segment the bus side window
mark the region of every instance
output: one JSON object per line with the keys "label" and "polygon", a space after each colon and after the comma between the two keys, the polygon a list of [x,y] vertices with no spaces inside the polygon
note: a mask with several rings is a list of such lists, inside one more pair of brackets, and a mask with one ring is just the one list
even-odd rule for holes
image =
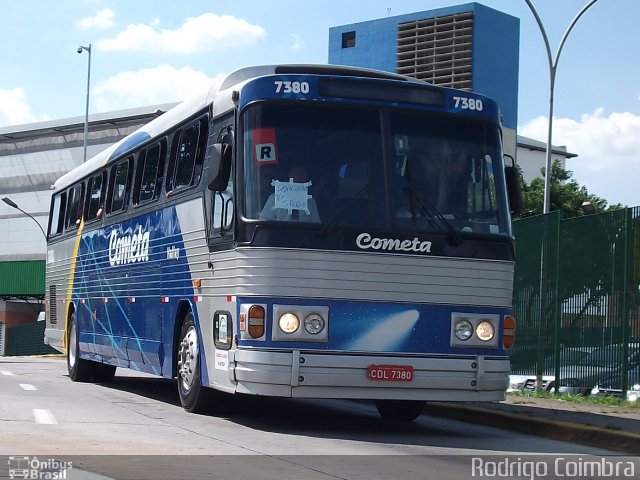
{"label": "bus side window", "polygon": [[65,217],[65,229],[73,229],[78,227],[83,211],[83,202],[84,184],[78,184],[68,190],[68,198],[67,209]]}
{"label": "bus side window", "polygon": [[144,150],[139,154],[136,172],[136,179],[134,189],[134,205],[142,205],[153,201],[158,198],[162,182],[162,176],[164,171],[165,143],[162,141]]}
{"label": "bus side window", "polygon": [[128,196],[130,184],[130,173],[131,169],[130,167],[132,158],[130,157],[125,160],[120,162],[111,169],[111,179],[109,187],[109,194],[108,199],[109,207],[108,214],[114,214],[126,210],[128,201]]}
{"label": "bus side window", "polygon": [[86,203],[85,218],[88,221],[99,219],[103,213],[105,190],[105,184],[106,172],[104,171],[94,176],[89,180],[87,190],[88,194]]}
{"label": "bus side window", "polygon": [[64,192],[53,196],[52,200],[52,204],[50,218],[48,237],[52,237],[58,235],[62,232],[64,223],[64,215],[66,203],[66,192]]}
{"label": "bus side window", "polygon": [[203,162],[207,131],[207,127],[206,118],[204,118],[176,133],[174,137],[167,187],[168,194],[169,193],[184,189],[198,184],[202,175]]}

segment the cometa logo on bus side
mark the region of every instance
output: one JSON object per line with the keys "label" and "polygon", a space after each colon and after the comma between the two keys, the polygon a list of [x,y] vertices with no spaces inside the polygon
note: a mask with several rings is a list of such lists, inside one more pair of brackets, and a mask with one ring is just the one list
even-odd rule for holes
{"label": "cometa logo on bus side", "polygon": [[138,226],[134,234],[120,237],[116,230],[112,230],[109,241],[109,262],[111,266],[121,265],[130,263],[145,262],[149,260],[149,249],[150,233],[147,231],[143,231],[141,226]]}
{"label": "cometa logo on bus side", "polygon": [[395,238],[384,238],[372,237],[371,234],[365,232],[358,235],[356,239],[356,243],[359,248],[365,250],[369,249],[374,250],[381,250],[407,252],[430,253],[432,242],[428,241],[421,241],[417,236],[412,240],[402,240]]}

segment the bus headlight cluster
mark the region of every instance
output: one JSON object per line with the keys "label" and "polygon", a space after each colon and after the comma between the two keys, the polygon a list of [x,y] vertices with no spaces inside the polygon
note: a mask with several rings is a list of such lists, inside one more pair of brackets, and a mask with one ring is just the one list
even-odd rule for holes
{"label": "bus headlight cluster", "polygon": [[496,334],[500,319],[500,315],[474,314],[454,312],[451,317],[451,347],[480,348],[498,348],[498,337]]}
{"label": "bus headlight cluster", "polygon": [[238,329],[240,340],[257,341],[266,341],[270,336],[272,341],[299,342],[327,342],[329,329],[329,306],[291,305],[256,303],[244,303],[240,305]]}
{"label": "bus headlight cluster", "polygon": [[[281,331],[287,334],[294,334],[300,327],[300,319],[295,313],[287,312],[279,316],[278,325]],[[325,329],[325,321],[323,317],[316,313],[311,313],[305,317],[303,324],[304,324],[304,328],[310,335],[318,335]]]}
{"label": "bus headlight cluster", "polygon": [[464,319],[455,323],[455,336],[460,340],[465,341],[471,338],[475,332],[476,337],[483,342],[489,342],[495,337],[495,329],[491,322],[487,321],[481,321],[474,327],[469,320]]}
{"label": "bus headlight cluster", "polygon": [[274,323],[272,331],[272,340],[279,341],[326,342],[328,339],[328,328],[329,308],[325,306],[287,305],[281,305],[277,304],[273,306],[273,313]]}

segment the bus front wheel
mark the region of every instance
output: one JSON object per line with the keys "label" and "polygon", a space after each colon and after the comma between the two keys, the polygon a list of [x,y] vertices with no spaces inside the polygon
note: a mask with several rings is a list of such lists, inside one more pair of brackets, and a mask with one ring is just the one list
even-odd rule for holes
{"label": "bus front wheel", "polygon": [[376,400],[375,405],[381,417],[386,421],[401,422],[410,422],[416,419],[423,412],[425,405],[425,401],[399,400]]}
{"label": "bus front wheel", "polygon": [[202,386],[198,336],[195,326],[194,318],[191,312],[186,315],[182,325],[177,350],[177,382],[180,399],[182,405],[185,410],[192,413],[200,413],[204,411],[209,400],[209,391],[206,387]]}

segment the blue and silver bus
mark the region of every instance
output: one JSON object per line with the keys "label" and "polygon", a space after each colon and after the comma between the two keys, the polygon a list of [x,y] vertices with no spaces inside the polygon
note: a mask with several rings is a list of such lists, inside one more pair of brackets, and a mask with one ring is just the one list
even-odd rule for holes
{"label": "blue and silver bus", "polygon": [[338,66],[278,65],[239,69],[202,96],[180,104],[57,180],[51,200],[46,267],[46,343],[65,353],[72,381],[110,382],[118,366],[176,379],[180,400],[186,411],[199,412],[213,404],[221,393],[307,398],[370,399],[385,419],[412,420],[420,414],[426,401],[497,401],[504,398],[509,372],[507,350],[514,341],[515,322],[511,316],[514,244],[510,221],[510,202],[515,205],[518,191],[503,157],[499,108],[493,100],[473,93],[444,88],[392,73]]}

